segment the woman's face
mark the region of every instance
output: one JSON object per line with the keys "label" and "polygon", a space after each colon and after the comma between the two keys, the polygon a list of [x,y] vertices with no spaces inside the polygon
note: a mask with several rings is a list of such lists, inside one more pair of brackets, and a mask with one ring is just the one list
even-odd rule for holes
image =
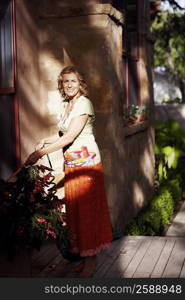
{"label": "woman's face", "polygon": [[78,78],[75,73],[68,73],[70,74],[65,74],[61,77],[63,77],[63,88],[66,95],[71,99],[78,98],[80,95],[80,83],[78,79]]}

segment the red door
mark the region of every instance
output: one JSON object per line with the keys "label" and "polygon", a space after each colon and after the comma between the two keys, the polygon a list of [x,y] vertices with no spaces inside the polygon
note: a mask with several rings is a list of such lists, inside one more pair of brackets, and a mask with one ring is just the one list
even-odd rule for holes
{"label": "red door", "polygon": [[14,10],[15,1],[6,1],[6,5],[2,3],[0,6],[0,177],[5,179],[17,168],[19,161],[19,139],[18,116],[18,107],[16,99],[16,89],[15,85],[16,81],[16,60],[15,37],[15,8]]}

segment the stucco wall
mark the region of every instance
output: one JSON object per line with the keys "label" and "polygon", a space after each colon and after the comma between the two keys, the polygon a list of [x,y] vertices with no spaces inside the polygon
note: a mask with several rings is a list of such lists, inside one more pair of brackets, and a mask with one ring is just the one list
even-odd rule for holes
{"label": "stucco wall", "polygon": [[[148,129],[144,132],[125,138],[122,118],[123,100],[123,91],[124,87],[122,70],[122,31],[124,20],[123,15],[109,4],[100,4],[96,1],[90,1],[91,6],[87,5],[88,1],[81,1],[77,4],[73,1],[40,1],[38,7],[38,1],[19,0],[17,4],[17,40],[18,83],[17,92],[20,108],[20,121],[22,156],[22,161],[34,148],[35,144],[38,139],[52,133],[56,128],[57,114],[60,108],[60,96],[57,90],[57,78],[61,68],[69,64],[75,64],[84,74],[90,89],[90,97],[94,105],[96,116],[95,136],[100,148],[105,172],[106,189],[113,228],[115,232],[124,229],[125,224],[141,207],[145,202],[150,200],[151,196],[153,175],[153,141],[152,130]],[[150,101],[150,95],[143,88],[142,93],[147,95],[144,102]],[[147,77],[147,71],[143,72],[143,77]],[[146,85],[149,85],[146,78]],[[144,69],[145,64],[141,64]]]}
{"label": "stucco wall", "polygon": [[127,213],[124,222],[127,223],[130,218],[134,215],[136,216],[138,212],[145,205],[150,201],[153,195],[154,169],[155,164],[154,147],[154,143],[155,141],[153,128],[150,126],[142,131],[137,132],[133,135],[129,135],[125,137],[125,154],[124,171],[125,175],[124,196],[127,200],[124,204],[124,209]]}

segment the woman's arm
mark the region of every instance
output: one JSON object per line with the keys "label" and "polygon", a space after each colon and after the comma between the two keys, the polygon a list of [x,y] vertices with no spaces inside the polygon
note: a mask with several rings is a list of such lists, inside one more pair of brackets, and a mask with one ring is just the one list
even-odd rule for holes
{"label": "woman's arm", "polygon": [[31,154],[28,158],[26,162],[27,165],[36,163],[38,159],[39,159],[44,155],[54,152],[60,149],[61,149],[69,144],[71,144],[74,140],[80,133],[84,127],[88,119],[88,115],[86,114],[82,115],[81,115],[72,119],[68,128],[67,132],[61,137],[58,136],[57,140],[45,147],[41,149],[37,150]]}
{"label": "woman's arm", "polygon": [[55,134],[49,137],[43,139],[44,143],[45,144],[49,144],[53,143],[58,140],[59,136],[58,132],[57,134]]}
{"label": "woman's arm", "polygon": [[56,141],[57,141],[58,137],[59,139],[59,135],[58,133],[53,135],[52,136],[44,138],[38,142],[35,148],[35,150],[39,150],[43,148],[46,144],[50,144]]}

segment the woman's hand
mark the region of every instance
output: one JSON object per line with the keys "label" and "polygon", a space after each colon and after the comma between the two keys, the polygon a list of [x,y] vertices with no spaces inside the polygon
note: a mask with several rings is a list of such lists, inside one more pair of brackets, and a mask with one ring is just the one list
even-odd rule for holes
{"label": "woman's hand", "polygon": [[32,165],[36,163],[42,156],[40,151],[38,150],[37,150],[32,153],[30,155],[27,159],[25,163],[25,165]]}
{"label": "woman's hand", "polygon": [[43,148],[45,144],[45,140],[40,140],[42,141],[38,141],[40,142],[36,145],[35,150],[39,150]]}

